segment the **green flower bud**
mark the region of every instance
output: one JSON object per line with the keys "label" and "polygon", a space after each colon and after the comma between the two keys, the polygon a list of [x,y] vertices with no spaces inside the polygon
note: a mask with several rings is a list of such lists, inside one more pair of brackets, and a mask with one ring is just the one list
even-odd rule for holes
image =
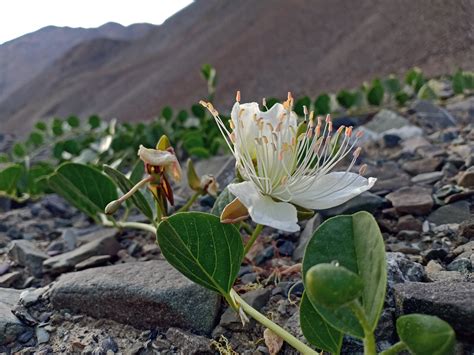
{"label": "green flower bud", "polygon": [[188,184],[191,189],[195,191],[197,191],[201,190],[201,180],[195,170],[194,165],[191,159],[187,159],[187,176]]}
{"label": "green flower bud", "polygon": [[112,200],[105,208],[105,213],[108,215],[110,215],[116,212],[120,207],[122,203],[122,201],[118,200]]}

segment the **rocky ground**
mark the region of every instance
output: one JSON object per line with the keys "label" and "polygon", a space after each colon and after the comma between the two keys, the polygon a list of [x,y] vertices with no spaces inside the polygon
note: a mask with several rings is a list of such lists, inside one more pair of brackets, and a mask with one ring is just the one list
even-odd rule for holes
{"label": "rocky ground", "polygon": [[[267,354],[262,327],[252,322],[243,327],[233,312],[215,295],[190,282],[166,263],[151,233],[131,230],[118,231],[97,226],[57,196],[52,195],[19,207],[2,200],[0,219],[0,353],[72,354],[201,354],[212,353]],[[448,321],[456,330],[459,353],[474,354],[474,279],[472,275],[474,263],[474,97],[447,104],[446,110],[428,102],[417,102],[408,110],[401,112],[385,109],[373,115],[339,117],[334,125],[352,124],[365,132],[361,163],[369,164],[366,175],[378,177],[378,181],[373,189],[339,207],[319,212],[305,223],[300,234],[287,234],[267,229],[252,250],[248,263],[242,266],[236,288],[254,307],[299,336],[298,304],[303,288],[298,270],[292,266],[301,261],[305,244],[320,223],[331,216],[365,210],[374,213],[386,242],[389,279],[385,306],[377,332],[378,347],[382,349],[395,342],[394,321],[399,314],[416,312],[434,314]],[[198,164],[198,170],[217,173],[222,186],[232,178],[232,162],[226,157],[218,157]],[[344,348],[346,354],[361,353],[361,343],[346,337]],[[206,196],[194,208],[208,211],[214,202]],[[293,355],[295,351],[285,344],[280,353]]]}

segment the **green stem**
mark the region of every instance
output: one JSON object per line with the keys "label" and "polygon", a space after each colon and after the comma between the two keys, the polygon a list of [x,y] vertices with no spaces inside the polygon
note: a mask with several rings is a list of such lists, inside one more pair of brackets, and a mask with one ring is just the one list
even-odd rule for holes
{"label": "green stem", "polygon": [[357,300],[349,304],[352,310],[358,319],[364,331],[365,338],[364,339],[364,355],[376,355],[376,349],[375,338],[372,330],[365,315],[365,311]]}
{"label": "green stem", "polygon": [[156,230],[155,226],[149,224],[137,222],[115,222],[115,223],[107,219],[104,215],[100,215],[102,225],[110,227],[123,228],[132,228],[139,229],[154,233],[156,234]]}
{"label": "green stem", "polygon": [[253,245],[257,238],[260,234],[263,228],[263,225],[257,224],[255,229],[252,234],[249,240],[245,246],[244,252],[244,256],[247,255],[247,254]]}
{"label": "green stem", "polygon": [[406,344],[402,341],[400,341],[389,348],[383,351],[380,355],[395,355],[402,351],[407,349],[407,348]]}
{"label": "green stem", "polygon": [[245,230],[248,234],[252,234],[253,232],[251,227],[248,223],[244,222],[240,222],[240,224],[241,228]]}
{"label": "green stem", "polygon": [[185,212],[189,210],[189,209],[196,200],[202,193],[201,191],[198,191],[187,201],[185,205],[184,205],[178,210],[175,212]]}
{"label": "green stem", "polygon": [[280,337],[297,350],[304,355],[313,355],[320,354],[303,343],[294,336],[278,325],[271,321],[263,315],[248,304],[233,290],[231,290],[231,296],[235,299],[246,314],[247,314],[264,326]]}

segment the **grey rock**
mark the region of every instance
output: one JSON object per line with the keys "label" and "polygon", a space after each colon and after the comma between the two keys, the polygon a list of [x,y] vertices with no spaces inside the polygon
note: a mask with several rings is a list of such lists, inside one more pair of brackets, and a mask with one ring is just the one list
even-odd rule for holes
{"label": "grey rock", "polygon": [[393,128],[388,130],[384,132],[384,138],[386,134],[387,135],[394,135],[399,137],[403,140],[406,140],[415,137],[422,136],[424,131],[420,128],[412,125],[405,125],[405,126],[398,128]]}
{"label": "grey rock", "polygon": [[364,125],[365,128],[377,133],[382,133],[394,128],[396,129],[401,128],[409,124],[408,120],[402,116],[392,111],[386,109],[382,109],[374,116],[370,122]]}
{"label": "grey rock", "polygon": [[465,278],[460,272],[456,271],[448,271],[444,270],[442,266],[436,261],[430,260],[425,268],[426,273],[427,277],[430,281],[445,281],[462,280]]}
{"label": "grey rock", "polygon": [[315,231],[319,226],[322,222],[322,216],[318,213],[308,220],[303,230],[300,234],[297,244],[292,256],[293,260],[298,262],[302,260],[304,255],[305,248],[312,236]]}
{"label": "grey rock", "polygon": [[409,173],[413,175],[417,175],[431,172],[436,171],[440,166],[442,162],[442,158],[432,157],[434,158],[425,158],[416,160],[408,161],[402,164],[402,168]]}
{"label": "grey rock", "polygon": [[434,183],[439,180],[444,176],[443,172],[439,172],[436,171],[434,172],[423,173],[415,176],[410,180],[414,183],[429,184],[430,184]]}
{"label": "grey rock", "polygon": [[214,354],[210,346],[211,340],[203,336],[198,336],[182,330],[177,328],[172,327],[167,330],[166,334],[166,338],[182,352],[180,353],[192,355],[199,354]]}
{"label": "grey rock", "polygon": [[0,345],[4,345],[9,343],[13,341],[21,334],[27,329],[23,323],[11,312],[12,307],[18,302],[20,295],[21,291],[13,289],[4,288],[0,288]]}
{"label": "grey rock", "polygon": [[109,351],[111,351],[115,353],[119,350],[118,346],[116,342],[112,337],[108,336],[107,337],[103,339],[100,343],[101,348],[106,352]]}
{"label": "grey rock", "polygon": [[4,263],[0,263],[0,276],[5,274],[9,271],[10,267],[10,264],[7,262],[2,262]]}
{"label": "grey rock", "polygon": [[397,311],[398,314],[405,314],[418,313],[435,315],[448,322],[453,327],[456,332],[457,337],[468,340],[474,338],[474,301],[474,282],[440,281],[438,282],[426,283],[412,282],[395,285],[395,296]]}
{"label": "grey rock", "polygon": [[100,255],[96,256],[93,256],[77,264],[75,267],[76,270],[83,270],[89,268],[106,265],[112,258],[110,255]]}
{"label": "grey rock", "polygon": [[467,99],[461,101],[450,103],[446,106],[447,111],[451,113],[455,118],[459,122],[469,123],[472,122],[472,117],[474,117],[474,98],[473,96],[465,98]]}
{"label": "grey rock", "polygon": [[45,272],[56,273],[60,273],[71,270],[79,263],[91,257],[101,255],[106,255],[115,256],[121,247],[116,239],[115,234],[105,234],[83,245],[72,251],[52,257],[44,261],[43,265]]}
{"label": "grey rock", "polygon": [[21,273],[17,271],[14,271],[0,276],[0,287],[9,287],[13,284],[19,279],[21,278]]}
{"label": "grey rock", "polygon": [[413,103],[412,109],[416,112],[417,117],[421,122],[424,125],[434,129],[441,129],[457,125],[456,124],[456,120],[447,110],[440,107],[436,105],[430,101],[422,100],[418,100]]}
{"label": "grey rock", "polygon": [[397,226],[397,230],[402,231],[412,231],[421,232],[422,230],[422,222],[411,215],[404,215],[406,216],[402,216],[398,219]]}
{"label": "grey rock", "polygon": [[153,261],[128,263],[91,269],[62,275],[52,289],[50,298],[54,307],[61,309],[65,308],[77,312],[82,312],[94,317],[111,319],[143,329],[178,327],[200,334],[206,334],[211,333],[220,304],[220,296],[195,284],[183,276],[169,264],[165,261],[159,260]]}
{"label": "grey rock", "polygon": [[20,295],[20,303],[28,307],[36,303],[45,293],[49,288],[49,286],[48,286],[40,288],[24,290]]}
{"label": "grey rock", "polygon": [[423,147],[429,146],[431,145],[424,137],[420,136],[416,136],[406,140],[402,142],[403,150],[404,152],[412,154],[416,152],[419,149]]}
{"label": "grey rock", "polygon": [[458,179],[458,182],[459,186],[470,188],[474,188],[474,167],[470,167],[469,169],[461,173]]}
{"label": "grey rock", "polygon": [[434,203],[431,194],[431,189],[427,189],[417,186],[411,187],[403,187],[387,195],[386,198],[391,201],[397,212],[401,213],[419,215],[424,215],[431,211]]}
{"label": "grey rock", "polygon": [[461,223],[471,218],[470,205],[468,201],[458,201],[453,203],[443,206],[432,212],[428,217],[428,221],[437,225],[457,223]]}
{"label": "grey rock", "polygon": [[472,272],[473,270],[472,262],[469,259],[465,258],[457,258],[457,259],[453,261],[447,266],[447,270],[450,271],[457,271],[461,273],[465,273]]}
{"label": "grey rock", "polygon": [[469,219],[462,222],[459,227],[459,232],[460,236],[470,239],[474,239],[474,218],[469,218]]}
{"label": "grey rock", "polygon": [[367,191],[353,198],[341,205],[328,209],[319,211],[325,217],[330,217],[339,215],[344,214],[352,214],[356,212],[363,211],[367,211],[373,213],[379,208],[383,205],[386,200],[384,198]]}
{"label": "grey rock", "polygon": [[67,251],[71,251],[75,249],[77,245],[77,235],[74,229],[72,228],[68,228],[63,231],[61,237],[63,240]]}
{"label": "grey rock", "polygon": [[36,247],[33,243],[27,240],[14,240],[11,244],[8,253],[9,257],[15,261],[20,265],[26,267],[30,273],[36,277],[41,277],[43,273],[43,261],[47,259],[48,255],[43,252]]}
{"label": "grey rock", "polygon": [[50,334],[49,333],[44,327],[37,327],[35,333],[37,340],[38,344],[40,344],[47,343],[48,342],[50,338]]}
{"label": "grey rock", "polygon": [[[257,310],[259,310],[265,306],[269,300],[271,295],[271,290],[268,288],[263,288],[246,292],[242,297],[247,303]],[[242,324],[240,319],[236,312],[232,308],[228,307],[221,317],[219,324],[219,326],[228,329],[233,330],[237,330],[242,329]]]}

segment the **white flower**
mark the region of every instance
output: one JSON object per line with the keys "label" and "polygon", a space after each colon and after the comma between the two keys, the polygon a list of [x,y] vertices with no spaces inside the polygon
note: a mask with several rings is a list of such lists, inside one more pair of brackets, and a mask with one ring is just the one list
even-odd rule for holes
{"label": "white flower", "polygon": [[261,112],[257,103],[239,104],[239,96],[232,110],[229,131],[211,104],[201,102],[213,115],[236,160],[236,166],[244,181],[228,185],[229,190],[247,209],[250,216],[254,222],[290,232],[299,231],[296,205],[308,209],[327,209],[341,204],[369,189],[374,185],[376,179],[372,178],[367,179],[359,174],[350,172],[360,152],[360,147],[354,151],[352,161],[346,172],[331,172],[337,164],[352,151],[359,137],[351,139],[352,127],[340,127],[333,136],[332,125],[329,115],[324,122],[320,117],[315,123],[312,112],[308,117],[305,107],[306,128],[298,130],[297,115],[291,111],[293,100],[289,93],[289,99],[283,104],[275,104],[269,111]]}
{"label": "white flower", "polygon": [[162,169],[163,171],[168,172],[170,171],[175,181],[181,181],[181,170],[180,165],[174,153],[171,148],[168,148],[172,151],[164,150],[160,150],[147,148],[140,144],[138,155],[143,162],[147,165],[148,173],[152,174],[157,173],[161,173],[162,171],[155,171],[156,168]]}

